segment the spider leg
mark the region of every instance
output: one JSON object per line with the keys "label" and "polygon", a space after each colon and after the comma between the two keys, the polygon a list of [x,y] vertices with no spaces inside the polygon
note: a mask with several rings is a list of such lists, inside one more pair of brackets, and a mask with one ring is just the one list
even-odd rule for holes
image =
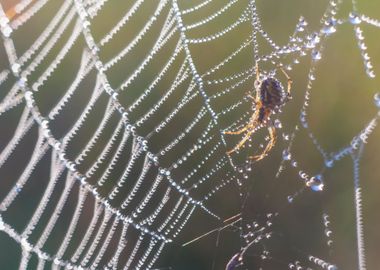
{"label": "spider leg", "polygon": [[253,115],[252,115],[250,120],[247,125],[240,129],[241,130],[233,131],[224,131],[223,134],[233,135],[237,135],[241,134],[250,129],[250,130],[254,130],[254,129],[256,126],[255,122],[256,123],[259,112],[260,111],[256,110]]}
{"label": "spider leg", "polygon": [[269,126],[268,129],[270,137],[270,140],[267,145],[263,152],[259,155],[251,156],[249,158],[254,161],[258,161],[264,158],[269,152],[273,147],[275,144],[277,139],[276,135],[276,131],[274,127],[275,126]]}
{"label": "spider leg", "polygon": [[281,67],[279,67],[280,69],[287,79],[288,83],[287,81],[287,92],[289,98],[291,95],[291,89],[293,81],[292,80],[290,77],[283,68],[284,67],[279,66]]}
{"label": "spider leg", "polygon": [[260,79],[260,73],[258,63],[256,62],[255,68],[256,76],[256,80],[259,81]]}
{"label": "spider leg", "polygon": [[251,99],[252,99],[253,102],[256,103],[256,98],[254,97],[248,92],[246,95],[248,97]]}
{"label": "spider leg", "polygon": [[244,132],[250,128],[251,126],[252,125],[248,124],[247,125],[242,128],[242,129],[235,131],[224,131],[223,134],[234,135],[238,135]]}
{"label": "spider leg", "polygon": [[248,131],[247,133],[239,143],[231,150],[227,152],[228,155],[233,154],[231,153],[235,152],[241,148],[250,137],[253,132],[253,130]]}

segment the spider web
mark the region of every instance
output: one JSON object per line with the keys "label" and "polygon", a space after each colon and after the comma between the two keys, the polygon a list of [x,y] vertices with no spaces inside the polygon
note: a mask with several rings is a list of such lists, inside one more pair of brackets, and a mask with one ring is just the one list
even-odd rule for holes
{"label": "spider web", "polygon": [[[12,259],[19,269],[43,269],[47,267],[74,269],[151,269],[163,251],[182,241],[180,232],[200,216],[210,225],[220,224],[230,215],[219,210],[220,194],[228,188],[236,191],[235,205],[242,211],[231,224],[240,234],[242,251],[268,245],[266,241],[277,238],[275,226],[277,217],[287,217],[286,212],[278,209],[255,213],[246,207],[252,196],[251,189],[260,190],[261,184],[246,187],[253,173],[261,164],[246,162],[247,152],[260,152],[269,138],[263,136],[260,143],[245,148],[234,157],[225,154],[239,139],[224,135],[223,131],[242,128],[252,114],[252,102],[246,95],[255,78],[255,63],[259,63],[263,74],[280,77],[276,72],[278,64],[290,71],[305,59],[311,59],[299,117],[288,124],[290,133],[281,132],[282,122],[277,118],[275,124],[282,141],[282,157],[277,174],[278,179],[287,171],[296,171],[303,185],[287,197],[287,210],[310,189],[319,194],[325,192],[324,174],[349,155],[353,163],[358,269],[366,269],[363,228],[361,188],[359,169],[364,146],[377,124],[379,112],[342,148],[327,152],[309,125],[309,104],[318,66],[330,38],[348,24],[354,31],[364,67],[369,78],[375,77],[362,30],[362,25],[380,28],[380,21],[359,13],[355,0],[350,5],[350,12],[340,12],[343,3],[329,0],[316,31],[312,30],[302,16],[285,45],[278,45],[263,28],[255,1],[230,1],[214,3],[209,0],[187,7],[181,2],[164,0],[152,2],[141,0],[123,4],[106,1],[74,1],[22,0],[16,5],[0,4],[0,23],[2,34],[2,59],[0,77],[1,90],[0,117],[2,126],[0,164],[2,178],[0,227],[6,247],[17,243],[19,260]],[[293,146],[302,132],[306,133],[324,163],[318,173],[310,172],[296,156]],[[311,250],[294,261],[280,262],[290,269],[318,268],[331,270],[336,268],[333,258],[316,256]],[[330,215],[324,210],[321,218],[325,231],[327,248],[331,249]],[[261,262],[277,258],[269,247],[256,251]],[[380,108],[380,96],[375,95],[375,104]],[[211,14],[203,15],[204,8],[212,10]],[[263,194],[268,194],[267,187],[262,187]]]}

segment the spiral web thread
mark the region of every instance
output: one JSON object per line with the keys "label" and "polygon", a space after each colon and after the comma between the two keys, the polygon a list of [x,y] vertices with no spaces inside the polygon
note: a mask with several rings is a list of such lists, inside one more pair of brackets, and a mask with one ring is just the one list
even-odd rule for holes
{"label": "spiral web thread", "polygon": [[[284,67],[289,71],[303,57],[311,57],[312,62],[300,120],[284,151],[279,174],[289,164],[298,164],[292,153],[292,143],[299,129],[307,129],[310,138],[325,161],[325,169],[331,168],[346,155],[352,157],[354,167],[356,217],[359,269],[366,269],[365,261],[359,167],[362,149],[377,124],[380,111],[346,147],[333,153],[326,153],[308,126],[307,111],[317,62],[322,57],[325,40],[334,34],[343,24],[352,24],[368,77],[372,79],[375,75],[369,58],[360,24],[368,24],[379,29],[380,21],[358,13],[354,1],[349,18],[336,18],[341,2],[330,0],[318,31],[310,32],[304,18],[300,19],[287,45],[279,47],[262,28],[254,1],[230,1],[216,8],[213,14],[190,23],[191,16],[212,4],[207,0],[185,10],[177,0],[154,1],[154,5],[143,0],[132,2],[105,35],[98,34],[93,26],[106,18],[102,12],[112,5],[112,1],[75,1],[21,0],[12,10],[13,14],[1,6],[0,19],[3,45],[1,49],[7,60],[3,61],[0,74],[1,93],[0,118],[12,128],[12,132],[2,145],[0,157],[0,169],[9,168],[20,155],[28,160],[9,176],[8,184],[2,184],[0,230],[21,246],[19,269],[29,269],[35,259],[37,270],[49,265],[56,268],[79,269],[148,269],[152,267],[165,247],[177,237],[195,211],[200,211],[217,220],[222,218],[208,204],[221,188],[243,181],[246,172],[224,152],[229,149],[223,131],[241,127],[252,112],[246,111],[241,119],[231,121],[228,115],[238,110],[242,110],[250,101],[242,97],[237,100],[223,103],[222,107],[215,105],[223,98],[252,82],[255,76],[254,62],[279,65],[286,56],[293,61]],[[239,46],[203,72],[199,65],[201,59],[196,58],[193,48],[215,42],[225,42],[232,33],[247,25],[251,30]],[[30,41],[16,37],[20,31],[47,9],[51,19],[38,36]],[[133,38],[117,50],[108,48],[126,29],[135,28],[134,21],[146,8],[149,15]],[[239,14],[221,30],[202,36],[198,34],[215,20],[239,8]],[[243,52],[253,48],[254,58],[246,63],[248,67],[233,74],[222,73]],[[126,68],[133,60],[133,54],[143,46],[148,52],[138,60],[138,65],[119,82],[111,78],[114,70]],[[28,184],[33,186],[33,195],[38,201],[26,214],[24,223],[12,221],[25,202]],[[324,183],[321,175],[311,176],[294,165],[306,187],[322,192]],[[67,75],[60,69],[66,59],[78,59],[74,76]],[[334,265],[311,255],[308,260],[323,269],[334,269]],[[82,107],[69,125],[63,124],[77,102],[82,102]],[[271,48],[271,53],[260,54],[258,37],[267,41]],[[51,87],[62,76],[71,83],[63,89]],[[54,95],[52,105],[46,105],[42,93]],[[76,141],[84,131],[88,133],[85,141]],[[25,142],[32,143],[32,149],[24,152]],[[259,243],[266,233],[261,233],[254,240]],[[79,100],[78,92],[84,93],[87,100]],[[17,44],[30,42],[24,50]],[[375,96],[375,102],[380,108],[380,96]],[[145,71],[155,67],[154,76]],[[142,88],[139,84],[142,80],[149,83]],[[112,50],[112,56],[107,56],[106,50]],[[88,125],[97,122],[92,131]],[[42,181],[40,174],[44,174],[47,181]],[[328,217],[326,213],[323,220],[328,224]],[[289,196],[289,203],[297,197]],[[6,119],[13,119],[13,126]]]}

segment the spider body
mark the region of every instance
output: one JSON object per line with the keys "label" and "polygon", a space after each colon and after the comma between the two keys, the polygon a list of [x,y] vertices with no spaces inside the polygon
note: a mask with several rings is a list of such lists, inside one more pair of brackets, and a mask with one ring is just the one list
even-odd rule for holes
{"label": "spider body", "polygon": [[256,106],[256,110],[259,110],[258,115],[257,122],[262,125],[267,119],[270,116],[271,112],[280,107],[284,102],[284,91],[279,81],[274,78],[269,77],[265,79],[258,85],[256,90],[259,94],[255,100]]}
{"label": "spider body", "polygon": [[270,119],[270,115],[284,105],[290,98],[290,93],[292,82],[291,78],[287,74],[281,67],[280,69],[286,77],[288,81],[287,94],[285,91],[280,82],[276,79],[272,77],[267,77],[260,81],[260,74],[257,64],[256,66],[256,79],[255,84],[256,98],[249,94],[248,95],[253,101],[255,108],[255,110],[246,126],[239,130],[235,131],[228,131],[223,133],[228,134],[233,134],[235,135],[245,133],[245,135],[239,143],[231,150],[226,153],[229,155],[239,150],[250,138],[253,133],[263,126],[267,126],[270,136],[270,140],[262,153],[254,156],[249,156],[250,160],[257,161],[263,159],[273,147],[276,141],[276,133],[274,125]]}
{"label": "spider body", "polygon": [[272,109],[272,110],[279,106],[283,104],[284,96],[284,91],[279,81],[274,78],[269,77],[262,81],[260,87],[260,99],[261,101],[263,106]]}
{"label": "spider body", "polygon": [[268,77],[261,81],[257,87],[256,91],[258,91],[259,95],[258,94],[255,100],[256,106],[256,110],[259,110],[257,121],[259,124],[263,124],[269,117],[271,113],[279,108],[285,103],[287,98],[284,90],[281,84],[276,78]]}

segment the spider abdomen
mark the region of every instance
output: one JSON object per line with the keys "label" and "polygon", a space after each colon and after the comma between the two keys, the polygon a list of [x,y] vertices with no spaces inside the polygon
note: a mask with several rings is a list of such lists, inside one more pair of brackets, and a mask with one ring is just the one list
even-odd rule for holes
{"label": "spider abdomen", "polygon": [[273,109],[278,106],[280,106],[283,102],[283,89],[279,81],[273,78],[265,78],[267,79],[263,80],[260,86],[260,96],[261,102],[263,106],[268,108]]}

